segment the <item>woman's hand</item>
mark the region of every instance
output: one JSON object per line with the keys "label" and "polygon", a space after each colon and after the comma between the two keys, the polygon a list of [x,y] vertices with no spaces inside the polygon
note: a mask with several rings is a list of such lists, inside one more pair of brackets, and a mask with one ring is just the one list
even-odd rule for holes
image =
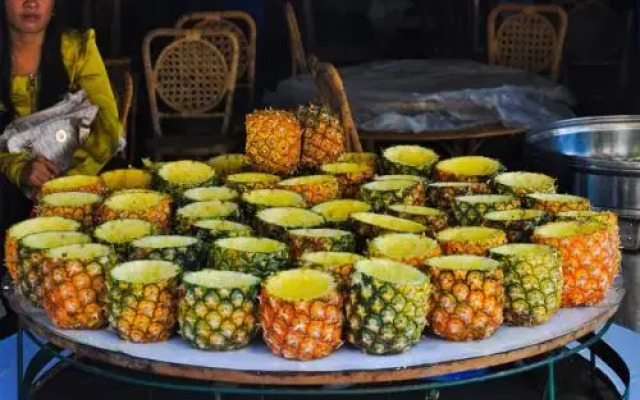
{"label": "woman's hand", "polygon": [[55,178],[58,173],[58,168],[50,161],[38,155],[33,161],[24,168],[21,179],[23,185],[29,186],[35,189],[39,189],[43,184],[52,179]]}

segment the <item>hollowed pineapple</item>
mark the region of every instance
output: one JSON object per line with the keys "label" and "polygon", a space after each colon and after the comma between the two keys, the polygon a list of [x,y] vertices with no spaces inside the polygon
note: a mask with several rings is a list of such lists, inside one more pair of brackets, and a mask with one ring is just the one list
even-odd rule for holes
{"label": "hollowed pineapple", "polygon": [[227,176],[226,186],[235,190],[240,193],[244,193],[252,190],[272,188],[282,179],[276,175],[261,173],[244,172],[246,173],[240,173]]}
{"label": "hollowed pineapple", "polygon": [[368,152],[348,152],[341,155],[338,160],[340,162],[345,162],[363,164],[369,166],[369,167],[374,175],[377,169],[378,160],[378,156],[376,153]]}
{"label": "hollowed pineapple", "polygon": [[428,325],[431,332],[447,340],[458,341],[478,340],[490,337],[499,327],[503,321],[503,310],[505,297],[503,285],[504,279],[500,263],[490,258],[466,255],[455,255],[433,258],[427,261],[432,281],[432,295],[430,299],[430,310],[428,320]]}
{"label": "hollowed pineapple", "polygon": [[464,156],[452,158],[438,162],[435,166],[435,180],[442,182],[465,182],[486,183],[495,175],[504,169],[501,163],[496,159],[480,156]]}
{"label": "hollowed pineapple", "polygon": [[[421,234],[426,232],[426,226],[413,221],[387,215],[365,212],[360,213],[355,213],[351,214],[351,218],[354,228],[355,233],[365,240],[371,239],[377,236],[387,233],[412,233]],[[361,247],[364,244],[360,243]]]}
{"label": "hollowed pineapple", "polygon": [[286,236],[286,241],[290,250],[292,261],[298,260],[305,252],[329,251],[346,252],[351,252],[355,251],[355,237],[351,232],[342,230],[332,229],[296,229],[287,231]]}
{"label": "hollowed pineapple", "polygon": [[183,271],[194,271],[202,269],[204,265],[202,250],[202,243],[196,238],[188,236],[170,235],[164,235],[162,236],[148,236],[135,240],[131,243],[130,260],[161,260],[171,262],[181,267]]}
{"label": "hollowed pineapple", "polygon": [[147,171],[138,169],[129,168],[127,169],[122,169],[114,170],[102,173],[100,176],[108,190],[113,192],[114,191],[125,189],[150,189],[152,186],[152,174]]}
{"label": "hollowed pineapple", "polygon": [[543,174],[527,172],[508,172],[496,176],[493,183],[498,193],[522,196],[531,193],[556,193],[555,179],[549,176]]}
{"label": "hollowed pineapple", "polygon": [[433,165],[438,161],[439,157],[433,150],[421,146],[413,145],[401,145],[387,148],[383,151],[381,161],[381,169],[382,173],[392,175],[416,175],[426,177],[430,175]]}
{"label": "hollowed pineapple", "polygon": [[454,198],[452,208],[454,217],[458,224],[463,226],[474,225],[481,225],[485,214],[489,212],[496,211],[512,210],[520,208],[521,202],[517,197],[506,195],[471,195],[469,196],[461,196]]}
{"label": "hollowed pineapple", "polygon": [[390,205],[395,204],[415,205],[419,206],[424,205],[425,198],[424,194],[421,190],[422,186],[418,182],[411,180],[383,180],[381,181],[373,181],[362,185],[362,192],[361,194],[362,200],[370,204],[375,212],[381,212],[386,210]]}
{"label": "hollowed pineapple", "polygon": [[273,208],[268,208],[258,212],[255,219],[256,230],[260,235],[277,239],[283,238],[287,230],[309,228],[317,228],[324,225],[324,219],[321,215],[309,210],[291,207],[277,207]]}
{"label": "hollowed pineapple", "polygon": [[407,264],[422,270],[425,270],[426,261],[430,258],[442,255],[438,244],[435,240],[419,235],[402,233],[400,234],[388,234],[376,237],[368,243],[368,253],[371,258],[383,258]]}
{"label": "hollowed pineapple", "polygon": [[255,169],[259,171],[276,174],[287,175],[295,171],[301,156],[302,138],[302,129],[295,115],[291,112],[276,110],[258,110],[246,116],[246,153]]}
{"label": "hollowed pineapple", "polygon": [[257,212],[267,208],[278,207],[305,207],[306,203],[304,197],[300,194],[293,191],[281,189],[257,189],[243,194],[242,196],[243,208],[245,212],[245,216],[248,221],[252,220]]}
{"label": "hollowed pineapple", "polygon": [[524,201],[527,208],[542,210],[551,213],[556,213],[570,211],[588,211],[590,208],[590,203],[588,199],[581,197],[571,195],[561,194],[535,193],[526,195]]}
{"label": "hollowed pineapple", "polygon": [[338,284],[341,289],[345,289],[348,287],[351,273],[356,262],[364,259],[364,257],[355,253],[343,252],[311,252],[303,254],[300,258],[298,263],[301,268],[307,268],[319,270],[330,273]]}
{"label": "hollowed pineapple", "polygon": [[252,228],[246,225],[237,222],[220,219],[210,219],[206,220],[201,220],[194,223],[193,228],[196,237],[200,238],[206,248],[214,241],[221,238],[245,236],[252,236],[253,232]]}
{"label": "hollowed pineapple", "polygon": [[408,265],[388,260],[378,259],[374,260],[363,260],[356,263],[352,276],[348,298],[345,305],[347,324],[346,335],[349,342],[366,353],[379,355],[403,353],[419,342],[425,327],[430,289],[428,276]]}
{"label": "hollowed pineapple", "polygon": [[506,235],[503,231],[496,229],[484,227],[459,227],[446,229],[436,234],[436,238],[439,243],[444,254],[462,254],[485,255],[490,248],[499,246],[507,243]]}
{"label": "hollowed pineapple", "polygon": [[322,173],[335,176],[338,180],[340,191],[339,197],[344,198],[360,198],[360,188],[363,183],[369,180],[373,177],[373,172],[368,165],[355,163],[338,162],[338,163],[323,164],[320,169]]}
{"label": "hollowed pineapple", "polygon": [[272,239],[251,237],[237,237],[216,240],[211,247],[209,262],[209,267],[219,270],[226,270],[246,273],[263,278],[284,269],[288,268],[289,262],[289,251],[287,246],[283,243]]}
{"label": "hollowed pineapple", "polygon": [[366,212],[370,211],[372,207],[367,203],[355,200],[344,199],[342,200],[334,200],[316,205],[311,210],[323,216],[325,219],[328,226],[339,229],[350,229],[349,216],[352,214],[358,212]]}
{"label": "hollowed pineapple", "polygon": [[200,188],[194,188],[185,191],[182,196],[183,203],[189,203],[215,200],[224,201],[235,201],[239,196],[238,192],[228,187],[204,187]]}
{"label": "hollowed pineapple", "polygon": [[171,209],[172,203],[171,198],[167,195],[159,192],[131,190],[117,193],[107,198],[99,208],[97,214],[98,222],[103,222],[120,219],[141,219],[146,220],[152,223],[162,232],[167,232],[170,230],[171,218]]}
{"label": "hollowed pineapple", "polygon": [[550,217],[548,213],[540,210],[522,209],[516,209],[514,210],[490,212],[484,215],[484,225],[490,227],[502,230],[507,234],[507,238],[510,243],[529,242],[534,229],[539,226],[549,222]]}
{"label": "hollowed pineapple", "polygon": [[311,175],[284,180],[278,183],[279,188],[290,190],[298,193],[304,196],[305,199],[310,206],[323,202],[335,199],[339,197],[339,187],[338,180],[336,177],[329,175]]}
{"label": "hollowed pineapple", "polygon": [[217,185],[217,178],[214,169],[205,163],[196,161],[186,160],[181,161],[168,162],[158,169],[155,176],[155,186],[157,190],[169,193],[174,197],[178,197],[186,190],[196,187],[204,187]]}
{"label": "hollowed pineapple", "polygon": [[71,219],[60,217],[41,217],[26,220],[15,224],[9,228],[6,232],[4,247],[5,264],[13,280],[17,282],[18,278],[18,265],[19,261],[18,246],[20,240],[25,237],[32,234],[49,231],[78,231],[82,227],[80,223]]}
{"label": "hollowed pineapple", "polygon": [[250,161],[249,157],[243,154],[226,154],[211,158],[206,163],[214,169],[216,174],[223,179],[230,175],[244,172],[250,168]]}
{"label": "hollowed pineapple", "polygon": [[187,234],[191,232],[193,223],[200,220],[211,219],[227,219],[236,220],[240,218],[240,211],[238,205],[234,203],[215,200],[210,201],[196,202],[177,209],[175,215],[175,231],[181,234]]}
{"label": "hollowed pineapple", "polygon": [[275,355],[289,359],[304,360],[312,360],[328,356],[342,344],[341,336],[344,318],[342,313],[343,299],[332,276],[324,272],[308,269],[296,269],[281,272],[267,279],[264,283],[260,298],[260,310],[259,317],[265,343]]}
{"label": "hollowed pineapple", "polygon": [[60,192],[42,196],[36,208],[36,213],[38,217],[56,216],[63,217],[75,220],[81,223],[84,229],[88,229],[92,228],[94,224],[94,211],[101,202],[102,197],[93,193],[79,192]]}
{"label": "hollowed pineapple", "polygon": [[180,297],[178,311],[179,333],[192,347],[204,350],[226,351],[246,347],[255,336],[258,328],[257,322],[258,294],[260,283],[260,279],[251,275],[228,271],[203,270],[203,271],[185,273],[183,280],[183,290]]}
{"label": "hollowed pineapple", "polygon": [[108,221],[96,227],[93,233],[93,237],[100,243],[108,245],[114,248],[118,262],[124,262],[128,259],[130,251],[130,244],[135,240],[147,236],[153,235],[157,233],[157,227],[148,221],[137,219],[122,219],[120,220]]}
{"label": "hollowed pineapple", "polygon": [[453,201],[455,197],[469,195],[490,194],[491,190],[487,184],[483,183],[455,182],[435,182],[437,183],[428,184],[426,191],[426,203],[431,206],[440,209],[448,214],[453,219],[453,213],[452,209],[453,205]]}
{"label": "hollowed pineapple", "polygon": [[170,262],[154,260],[140,260],[120,264],[110,271],[110,279],[106,279],[107,295],[107,305],[110,326],[121,339],[139,343],[159,342],[169,339],[173,334],[177,317],[178,289],[178,281],[181,270],[179,266]]}
{"label": "hollowed pineapple", "polygon": [[98,244],[77,244],[55,248],[48,252],[42,265],[43,289],[43,306],[47,315],[58,328],[65,329],[101,329],[107,325],[106,304],[106,290],[104,289],[105,273],[115,265],[115,254],[110,247]]}
{"label": "hollowed pineapple", "polygon": [[100,177],[89,175],[72,175],[70,176],[65,176],[53,179],[43,184],[41,188],[41,195],[64,192],[80,192],[93,193],[101,196],[105,190],[104,183]]}
{"label": "hollowed pineapple", "polygon": [[388,210],[390,214],[400,218],[412,220],[426,226],[428,234],[432,235],[444,229],[448,226],[448,218],[446,213],[440,210],[433,208],[418,206],[414,206],[398,204],[390,205]]}

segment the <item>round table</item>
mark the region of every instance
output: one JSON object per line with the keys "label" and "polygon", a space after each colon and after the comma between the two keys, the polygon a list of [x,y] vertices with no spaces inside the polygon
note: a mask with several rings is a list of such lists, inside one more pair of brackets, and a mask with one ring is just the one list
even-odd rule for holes
{"label": "round table", "polygon": [[[475,342],[453,343],[428,336],[406,354],[387,356],[373,356],[364,354],[346,345],[327,358],[304,362],[286,360],[273,356],[262,342],[257,339],[248,349],[219,353],[192,349],[177,336],[166,342],[151,344],[137,344],[121,341],[112,331],[66,331],[55,328],[42,310],[31,307],[12,285],[4,284],[4,293],[20,321],[18,336],[18,370],[26,372],[19,375],[20,400],[28,399],[64,366],[72,366],[93,374],[138,385],[177,390],[214,393],[218,399],[222,394],[235,393],[262,395],[317,395],[320,388],[323,395],[335,395],[421,391],[430,393],[441,388],[509,376],[540,368],[548,370],[547,399],[556,399],[554,364],[587,348],[590,352],[592,378],[599,377],[612,388],[612,380],[600,370],[595,360],[599,359],[615,373],[624,386],[620,399],[628,399],[629,371],[621,357],[602,340],[623,297],[622,281],[618,280],[603,302],[593,307],[562,309],[546,324],[536,327],[502,327],[489,339]],[[40,350],[23,370],[23,354],[24,336],[30,337]],[[42,374],[51,360],[59,360],[58,366]],[[458,374],[454,377],[442,377],[448,374]],[[566,346],[577,340],[579,344]]]}

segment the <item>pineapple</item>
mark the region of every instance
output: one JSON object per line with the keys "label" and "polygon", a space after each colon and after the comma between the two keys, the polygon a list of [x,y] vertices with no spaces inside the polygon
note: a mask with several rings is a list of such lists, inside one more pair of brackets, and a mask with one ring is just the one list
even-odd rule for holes
{"label": "pineapple", "polygon": [[545,211],[551,213],[556,213],[570,211],[586,211],[590,210],[590,203],[588,199],[581,197],[571,195],[561,194],[534,193],[532,194],[528,194],[524,199],[524,203],[527,208],[535,209]]}
{"label": "pineapple", "polygon": [[375,181],[402,180],[407,180],[416,182],[419,185],[416,189],[417,193],[419,193],[426,201],[426,190],[428,182],[427,178],[415,175],[379,175],[374,177]]}
{"label": "pineapple", "polygon": [[108,221],[96,227],[93,232],[93,236],[97,242],[110,246],[114,249],[118,263],[127,261],[130,253],[130,245],[134,240],[151,235],[157,234],[157,227],[148,221],[137,219],[122,219],[120,220]]}
{"label": "pineapple", "polygon": [[335,163],[329,163],[321,166],[320,171],[324,174],[332,175],[337,178],[340,192],[338,197],[355,199],[360,197],[361,185],[373,177],[373,172],[367,165],[363,164],[340,162]]}
{"label": "pineapple", "polygon": [[177,209],[175,213],[175,231],[180,234],[189,234],[192,230],[192,224],[200,220],[209,219],[225,219],[236,220],[240,219],[240,211],[238,205],[234,203],[215,200],[210,201],[196,202]]}
{"label": "pineapple", "polygon": [[213,244],[209,256],[209,267],[218,270],[223,270],[241,272],[264,278],[272,274],[289,267],[289,251],[286,244],[272,239],[251,237],[237,237],[216,240]]}
{"label": "pineapple", "polygon": [[41,307],[42,303],[42,267],[47,251],[55,248],[73,244],[85,244],[91,242],[91,238],[87,235],[79,232],[71,231],[50,231],[35,233],[24,237],[19,241],[18,248],[18,285],[24,297],[28,299],[35,307]]}
{"label": "pineapple", "polygon": [[184,271],[196,271],[204,268],[202,249],[202,243],[197,238],[186,236],[168,235],[162,236],[148,236],[135,240],[131,244],[131,250],[129,256],[129,260],[158,260],[167,261],[176,264]]}
{"label": "pineapple", "polygon": [[94,222],[94,211],[98,205],[102,202],[102,197],[93,193],[77,192],[60,192],[42,196],[36,208],[36,215],[40,217],[56,216],[63,217],[75,220],[81,223],[84,229],[92,229]]}
{"label": "pineapple", "polygon": [[107,190],[113,192],[124,189],[151,189],[152,185],[152,174],[148,171],[137,169],[129,168],[127,169],[122,169],[114,170],[102,173],[100,176]]}
{"label": "pineapple", "polygon": [[25,237],[32,234],[49,231],[77,231],[81,229],[81,224],[74,220],[61,217],[39,217],[25,220],[15,224],[6,231],[4,249],[5,264],[12,278],[16,283],[18,279],[18,264],[19,260],[18,251],[18,245],[20,240]]}
{"label": "pineapple", "polygon": [[224,201],[234,201],[238,199],[239,193],[231,188],[225,187],[204,187],[200,188],[194,188],[186,190],[182,195],[182,204],[215,200]]}
{"label": "pineapple", "polygon": [[307,203],[311,206],[324,202],[335,199],[339,197],[339,185],[338,180],[336,177],[329,175],[311,175],[284,180],[278,183],[279,188],[293,191],[303,195]]}
{"label": "pineapple", "polygon": [[474,225],[481,225],[485,214],[492,211],[501,211],[518,209],[521,205],[520,201],[517,197],[506,195],[470,195],[468,196],[461,196],[454,198],[452,209],[454,217],[458,224],[463,226]]}
{"label": "pineapple", "polygon": [[[427,228],[423,225],[413,221],[387,215],[365,212],[351,214],[350,218],[354,228],[354,232],[360,236],[361,240],[370,240],[377,236],[387,233],[407,233],[424,234]],[[359,248],[363,248],[365,244],[361,242]]]}
{"label": "pineapple", "polygon": [[388,212],[392,215],[417,222],[425,226],[429,235],[433,235],[438,232],[448,227],[448,218],[446,213],[440,210],[432,208],[419,206],[414,206],[399,204],[389,205]]}
{"label": "pineapple", "polygon": [[534,229],[533,239],[535,243],[553,246],[559,250],[563,261],[563,276],[562,307],[592,306],[603,300],[607,292],[612,285],[618,262],[617,249],[614,249],[609,238],[609,232],[607,226],[598,222],[591,222],[583,223],[571,221],[551,223]]}
{"label": "pineapple", "polygon": [[306,204],[303,196],[297,192],[281,189],[258,189],[242,194],[242,200],[243,210],[247,221],[250,221],[254,219],[257,212],[267,208],[278,207],[295,207],[304,208]]}
{"label": "pineapple", "polygon": [[259,211],[256,215],[256,230],[260,235],[276,239],[284,238],[287,230],[309,228],[318,228],[323,226],[325,221],[321,215],[309,210],[291,207],[275,207]]}
{"label": "pineapple", "polygon": [[344,136],[342,126],[339,120],[328,107],[311,104],[309,106],[298,108],[297,117],[302,129],[302,151],[300,163],[303,168],[312,169],[324,164],[336,161],[340,155],[344,152]]}
{"label": "pineapple", "polygon": [[241,194],[252,190],[273,188],[281,179],[276,175],[261,173],[244,172],[227,176],[226,186],[235,190]]}
{"label": "pineapple", "polygon": [[250,166],[250,160],[248,156],[243,154],[227,154],[214,157],[208,160],[206,163],[215,170],[215,173],[224,180],[227,176],[247,171]]}
{"label": "pineapple", "polygon": [[295,269],[281,272],[266,279],[260,297],[259,319],[264,341],[275,355],[289,359],[302,360],[311,360],[326,357],[342,345],[341,335],[344,319],[342,310],[343,299],[332,276],[324,272],[308,269]]}
{"label": "pineapple", "polygon": [[97,223],[120,219],[141,219],[146,220],[154,224],[160,232],[169,232],[171,223],[172,205],[171,198],[167,195],[162,193],[151,191],[141,191],[134,190],[119,192],[107,198],[97,211]]}
{"label": "pineapple", "polygon": [[313,211],[323,216],[325,219],[327,226],[338,229],[349,229],[350,227],[349,216],[356,212],[367,212],[371,211],[371,206],[367,203],[361,201],[346,199],[341,200],[334,200],[318,204],[310,209]]}
{"label": "pineapple", "polygon": [[505,321],[511,325],[524,326],[539,325],[548,321],[561,306],[563,281],[562,260],[558,251],[553,247],[534,244],[510,244],[490,249],[490,256],[501,263],[504,274],[505,301],[504,316]]}
{"label": "pineapple", "polygon": [[551,216],[544,211],[527,209],[516,209],[514,210],[490,212],[484,215],[484,226],[499,229],[503,231],[507,234],[507,240],[511,243],[529,242],[534,229],[538,226],[548,223]]}
{"label": "pineapple", "polygon": [[143,169],[144,169],[150,172],[156,172],[163,166],[169,162],[156,162],[152,161],[148,158],[142,158],[141,161],[143,165]]}
{"label": "pineapple", "polygon": [[362,256],[354,253],[344,252],[321,252],[311,252],[303,254],[298,261],[301,268],[306,268],[318,270],[330,273],[338,284],[340,289],[344,290],[348,288],[351,273],[356,262],[366,259]]}
{"label": "pineapple", "polygon": [[527,172],[510,172],[497,175],[494,179],[493,183],[496,190],[499,194],[506,194],[520,196],[533,193],[555,193],[556,191],[555,179],[549,176],[543,174]]}
{"label": "pineapple", "polygon": [[445,212],[449,215],[450,219],[454,218],[452,207],[454,198],[460,196],[471,195],[490,194],[491,190],[487,184],[483,183],[455,182],[437,182],[428,185],[426,189],[426,204],[439,209]]}
{"label": "pineapple", "polygon": [[106,292],[104,287],[105,273],[115,265],[115,255],[112,249],[107,246],[96,244],[75,244],[56,248],[49,251],[42,265],[42,282],[43,306],[46,313],[55,326],[61,329],[101,329],[107,326],[106,303]]}
{"label": "pineapple", "polygon": [[428,264],[432,281],[432,295],[430,301],[430,310],[428,318],[428,326],[432,333],[446,340],[457,341],[479,340],[490,337],[499,327],[502,323],[504,318],[503,310],[505,299],[505,295],[503,286],[504,276],[500,263],[492,259],[478,256],[466,255],[453,255],[429,259]]}
{"label": "pineapple", "polygon": [[178,306],[179,333],[192,347],[203,350],[227,351],[247,347],[256,334],[258,329],[257,321],[258,299],[260,279],[250,275],[228,271],[201,270],[203,271],[185,273]]}
{"label": "pineapple", "polygon": [[498,160],[481,156],[462,156],[448,159],[440,162],[435,165],[435,180],[442,182],[461,182],[486,183],[497,174],[503,170],[504,168]]}
{"label": "pineapple", "polygon": [[89,175],[73,175],[69,176],[65,176],[53,179],[43,184],[41,188],[40,194],[44,195],[63,192],[78,192],[93,193],[99,195],[103,195],[105,191],[104,183],[100,177]]}
{"label": "pineapple", "polygon": [[411,266],[393,261],[378,259],[360,261],[355,264],[345,308],[347,322],[346,335],[348,342],[367,353],[378,355],[403,353],[419,342],[425,327],[430,291],[429,277]]}
{"label": "pineapple", "polygon": [[438,161],[439,157],[433,150],[421,146],[413,145],[401,145],[389,147],[382,152],[381,169],[382,173],[392,175],[415,175],[424,177],[428,177],[434,164]]}
{"label": "pineapple", "polygon": [[249,226],[237,222],[219,219],[208,219],[198,221],[193,224],[193,231],[195,232],[195,236],[199,238],[205,247],[212,243],[218,239],[230,237],[249,236],[253,236],[253,229]]}
{"label": "pineapple", "polygon": [[344,153],[339,157],[338,162],[342,162],[355,163],[361,164],[368,165],[374,174],[375,174],[377,170],[378,160],[378,155],[374,153],[370,152],[348,152]]}
{"label": "pineapple", "polygon": [[286,232],[285,239],[289,247],[292,261],[298,260],[304,253],[322,251],[351,252],[355,251],[355,238],[352,232],[342,230],[332,229],[294,229]]}
{"label": "pineapple", "polygon": [[446,229],[436,234],[436,238],[439,243],[444,254],[460,254],[485,255],[490,248],[499,246],[507,243],[506,235],[503,231],[496,229],[484,227],[458,227]]}
{"label": "pineapple", "polygon": [[362,200],[370,204],[375,212],[384,212],[391,204],[400,204],[420,206],[424,205],[425,198],[424,193],[420,191],[421,184],[411,180],[385,180],[383,181],[373,181],[363,185],[361,194]]}
{"label": "pineapple", "polygon": [[288,175],[294,172],[300,159],[302,143],[302,130],[294,114],[286,111],[272,110],[262,110],[246,115],[246,154],[251,161],[253,167],[258,171],[281,175]]}
{"label": "pineapple", "polygon": [[180,267],[167,261],[149,260],[140,260],[120,264],[112,269],[106,282],[107,294],[107,307],[110,327],[114,330],[121,339],[137,343],[147,343],[164,341],[172,336],[177,318],[178,290]]}
{"label": "pineapple", "polygon": [[218,179],[213,168],[202,162],[187,160],[182,161],[168,162],[158,169],[155,175],[155,188],[160,191],[168,193],[175,197],[181,196],[184,191],[192,188],[214,186],[218,183]]}
{"label": "pineapple", "polygon": [[373,258],[382,258],[410,265],[421,270],[425,270],[426,261],[430,258],[436,257],[441,255],[441,251],[438,244],[435,240],[419,235],[407,233],[394,233],[379,236],[371,240],[368,244],[368,255]]}

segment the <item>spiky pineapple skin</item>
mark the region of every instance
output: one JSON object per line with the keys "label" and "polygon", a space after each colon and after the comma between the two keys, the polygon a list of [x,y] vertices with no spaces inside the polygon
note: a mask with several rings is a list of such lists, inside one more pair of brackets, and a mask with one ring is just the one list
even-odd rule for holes
{"label": "spiky pineapple skin", "polygon": [[553,214],[570,211],[586,211],[590,210],[590,204],[588,200],[584,199],[580,201],[565,202],[547,201],[526,196],[524,197],[524,203],[527,208],[544,211]]}
{"label": "spiky pineapple skin", "polygon": [[455,221],[462,226],[480,226],[484,221],[483,217],[486,213],[494,211],[499,211],[514,210],[519,208],[521,204],[519,199],[515,197],[512,197],[508,200],[491,203],[471,203],[459,200],[462,198],[458,197],[453,200],[452,209]]}
{"label": "spiky pineapple skin", "polygon": [[[233,221],[237,221],[241,220],[241,213],[237,203],[219,201],[213,200],[205,203],[218,203],[223,207],[229,207],[228,213],[217,215],[215,216],[211,215],[191,216],[181,213],[182,208],[177,209],[174,216],[174,231],[182,235],[191,235],[193,232],[193,223],[206,219],[225,219]],[[195,202],[190,204],[204,203],[206,202]],[[189,207],[190,205],[184,206]]]}
{"label": "spiky pineapple skin", "polygon": [[104,203],[96,209],[96,214],[97,224],[119,219],[140,219],[148,221],[152,223],[163,233],[169,233],[172,225],[173,207],[173,202],[170,196],[165,196],[160,203],[142,210],[117,210],[109,207]]}
{"label": "spiky pineapple skin", "polygon": [[374,175],[370,169],[362,172],[346,173],[331,173],[323,170],[323,173],[327,173],[335,176],[338,181],[339,189],[339,198],[344,199],[359,199],[361,195],[361,188],[362,184],[372,179]]}
{"label": "spiky pineapple skin", "polygon": [[430,310],[428,318],[430,332],[449,341],[464,341],[485,339],[491,336],[503,322],[504,316],[503,311],[505,294],[503,286],[504,276],[500,267],[490,271],[468,270],[444,270],[430,266],[430,272],[432,283],[432,295],[430,299]]}
{"label": "spiky pineapple skin", "polygon": [[194,227],[193,231],[195,234],[194,236],[198,238],[203,244],[210,244],[219,239],[235,237],[253,236],[254,232],[250,226],[244,226],[244,228],[235,230],[222,230]]}
{"label": "spiky pineapple skin", "polygon": [[452,208],[454,198],[460,196],[480,194],[490,194],[491,192],[489,185],[482,183],[474,183],[468,186],[444,186],[428,185],[426,189],[426,205],[437,208],[447,213],[451,220],[455,218]]}
{"label": "spiky pineapple skin", "polygon": [[179,295],[178,316],[179,332],[183,339],[192,347],[203,350],[226,351],[239,349],[248,346],[258,331],[257,318],[259,283],[248,287],[227,289],[219,288],[208,288],[186,282],[184,282]]}
{"label": "spiky pineapple skin", "polygon": [[496,236],[487,239],[474,241],[472,240],[449,240],[447,241],[439,240],[441,250],[443,254],[448,255],[461,254],[478,255],[482,256],[486,255],[490,248],[507,244],[506,234],[503,232],[497,232]]}
{"label": "spiky pineapple skin", "polygon": [[[113,243],[103,238],[98,237],[97,233],[99,226],[97,226],[93,233],[93,237],[96,242],[110,247],[114,250],[116,257],[118,263],[126,262],[128,260],[131,250],[131,242],[141,237],[137,237],[126,242]],[[151,229],[143,236],[148,236],[155,235],[160,233],[156,226],[146,220],[145,222],[148,223]]]}
{"label": "spiky pineapple skin", "polygon": [[350,281],[350,277],[356,262],[365,259],[361,256],[352,262],[344,263],[339,263],[328,265],[307,261],[300,260],[299,264],[300,268],[307,268],[329,273],[337,283],[340,290],[345,291],[348,289]]}
{"label": "spiky pineapple skin", "polygon": [[[74,187],[66,188],[57,188],[51,187],[51,184],[54,184],[55,179],[44,184],[41,188],[40,195],[43,196],[49,194],[65,192],[79,192],[92,193],[103,196],[106,192],[106,188],[104,184],[101,179],[96,179],[94,183]],[[61,177],[58,179],[64,179],[67,177]]]}
{"label": "spiky pineapple skin", "polygon": [[344,151],[344,137],[342,127],[340,121],[328,107],[311,104],[308,106],[299,108],[297,112],[297,118],[302,128],[302,151],[300,163],[303,168],[312,169],[326,163],[336,161]]}
{"label": "spiky pineapple skin", "polygon": [[[424,271],[425,269],[426,261],[431,258],[440,256],[442,252],[438,244],[434,241],[435,246],[427,253],[416,256],[403,256],[398,258],[390,256],[376,246],[374,239],[368,243],[367,255],[372,258],[378,258],[385,259],[410,265],[420,270]],[[375,239],[382,238],[390,234],[385,234]]]}
{"label": "spiky pineapple skin", "polygon": [[181,267],[185,271],[196,271],[205,267],[206,263],[206,254],[203,254],[203,249],[202,242],[198,241],[189,246],[161,248],[141,247],[131,246],[128,260],[159,260],[171,262]]}
{"label": "spiky pineapple skin", "polygon": [[294,172],[298,164],[301,155],[302,137],[302,130],[294,114],[290,112],[274,110],[263,110],[254,112],[246,116],[246,155],[250,158],[253,168],[258,171],[279,175],[288,175]]}
{"label": "spiky pineapple skin", "polygon": [[536,227],[543,225],[550,222],[551,218],[547,213],[539,218],[530,219],[512,220],[501,221],[497,220],[491,220],[485,219],[483,225],[492,228],[499,229],[505,232],[509,243],[526,243],[531,241],[531,236]]}
{"label": "spiky pineapple skin", "polygon": [[446,213],[444,213],[437,215],[427,215],[412,213],[408,212],[396,211],[391,208],[388,211],[389,214],[403,219],[411,220],[420,224],[424,225],[427,229],[426,233],[429,235],[433,235],[436,233],[445,229],[449,226],[449,219]]}
{"label": "spiky pineapple skin", "polygon": [[75,206],[56,206],[40,203],[35,208],[37,217],[49,217],[58,216],[75,220],[81,223],[84,230],[90,230],[94,225],[94,213],[99,204],[97,203],[93,203]]}
{"label": "spiky pineapple skin", "polygon": [[296,230],[289,230],[285,236],[285,241],[289,247],[292,261],[298,260],[304,253],[311,252],[325,251],[336,252],[354,252],[356,247],[356,243],[355,237],[351,232],[347,231],[336,230],[336,236],[329,237],[327,236],[308,236],[296,234]]}
{"label": "spiky pineapple skin", "polygon": [[359,164],[368,165],[371,169],[374,175],[377,173],[378,167],[378,161],[379,157],[376,153],[368,152],[346,152],[341,155],[338,159],[339,162],[351,162]]}
{"label": "spiky pineapple skin", "polygon": [[332,178],[322,182],[318,182],[303,184],[289,184],[283,185],[283,181],[279,183],[278,186],[283,189],[290,190],[299,193],[305,198],[306,202],[310,207],[321,203],[339,198],[340,188],[337,178],[333,177]]}
{"label": "spiky pineapple skin", "polygon": [[214,243],[211,247],[209,258],[209,266],[214,269],[240,272],[250,274],[261,278],[265,278],[277,272],[289,268],[289,255],[288,248],[284,247],[283,249],[270,253],[252,252],[247,252],[219,246]]}
{"label": "spiky pineapple skin", "polygon": [[278,182],[282,179],[278,175],[264,173],[264,174],[259,175],[260,179],[246,180],[235,179],[237,174],[229,175],[225,183],[225,186],[236,191],[241,195],[250,191],[260,189],[270,189],[275,188]]}
{"label": "spiky pineapple skin", "polygon": [[286,237],[287,231],[289,230],[307,228],[311,229],[314,228],[319,228],[324,226],[324,219],[316,224],[312,225],[307,222],[303,222],[298,226],[282,226],[268,222],[263,220],[258,216],[254,221],[254,228],[256,232],[260,236],[271,238],[277,240],[281,240]]}
{"label": "spiky pineapple skin", "polygon": [[374,212],[385,212],[392,204],[399,204],[421,206],[425,203],[424,192],[422,192],[422,187],[418,182],[416,184],[399,189],[382,191],[369,189],[366,185],[362,186],[361,195],[361,199],[371,205]]}
{"label": "spiky pineapple skin", "polygon": [[[297,196],[301,196],[301,200],[298,204],[294,205],[290,204],[279,204],[269,205],[261,204],[254,202],[248,200],[248,195],[252,194],[249,192],[245,193],[242,197],[242,201],[241,205],[243,218],[247,224],[251,224],[255,218],[256,214],[261,211],[267,208],[278,207],[296,207],[305,208],[307,205],[305,200],[301,195],[296,192],[291,191],[287,190],[287,192],[291,192],[296,193]],[[273,189],[276,190],[280,190],[284,191],[284,189]]]}
{"label": "spiky pineapple skin", "polygon": [[250,170],[250,161],[249,157],[243,154],[226,154],[211,158],[207,162],[207,164],[212,167],[220,178],[224,180],[229,175],[244,172]]}
{"label": "spiky pineapple skin", "polygon": [[[385,227],[377,225],[351,218],[350,221],[353,231],[357,236],[360,240],[361,243],[356,246],[361,249],[367,248],[365,244],[363,247],[363,241],[365,242],[376,237],[384,234],[393,233],[398,233],[403,231],[394,229],[390,227]],[[411,232],[414,233],[426,233],[426,227],[422,232]]]}

